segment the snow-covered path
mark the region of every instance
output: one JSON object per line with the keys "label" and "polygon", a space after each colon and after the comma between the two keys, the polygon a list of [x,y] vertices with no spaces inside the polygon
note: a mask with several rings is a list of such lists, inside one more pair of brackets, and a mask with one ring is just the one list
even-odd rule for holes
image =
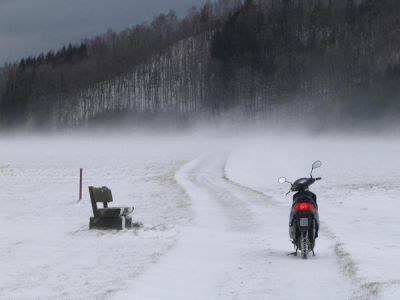
{"label": "snow-covered path", "polygon": [[[135,280],[130,288],[122,293],[115,295],[115,299],[288,299],[349,299],[352,294],[351,286],[341,272],[335,252],[335,241],[326,237],[320,239],[317,252],[317,256],[306,261],[287,255],[291,249],[287,234],[287,208],[278,205],[269,197],[233,183],[224,176],[224,167],[227,156],[222,154],[204,156],[191,162],[180,169],[176,176],[178,183],[182,185],[192,200],[194,219],[182,232],[175,247],[147,272]],[[317,288],[308,288],[303,296],[300,291],[304,290],[304,286]]]}

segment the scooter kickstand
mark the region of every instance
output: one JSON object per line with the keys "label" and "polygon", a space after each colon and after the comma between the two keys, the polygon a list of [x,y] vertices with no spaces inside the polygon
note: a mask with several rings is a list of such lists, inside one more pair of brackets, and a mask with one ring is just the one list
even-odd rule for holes
{"label": "scooter kickstand", "polygon": [[292,253],[290,253],[286,256],[292,256],[290,255],[297,256],[298,249],[296,247],[296,251]]}

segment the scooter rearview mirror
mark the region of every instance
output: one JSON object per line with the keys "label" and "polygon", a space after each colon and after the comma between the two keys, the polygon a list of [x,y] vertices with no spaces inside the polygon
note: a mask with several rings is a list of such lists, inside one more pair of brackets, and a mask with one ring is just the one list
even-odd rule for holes
{"label": "scooter rearview mirror", "polygon": [[285,177],[280,177],[278,180],[279,183],[282,184],[286,182],[287,181]]}
{"label": "scooter rearview mirror", "polygon": [[312,165],[312,169],[314,169],[318,168],[322,166],[322,162],[319,160],[315,161]]}

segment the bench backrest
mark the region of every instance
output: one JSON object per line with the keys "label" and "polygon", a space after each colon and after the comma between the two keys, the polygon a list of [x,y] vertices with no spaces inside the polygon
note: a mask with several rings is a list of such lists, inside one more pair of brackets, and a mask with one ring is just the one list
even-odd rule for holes
{"label": "bench backrest", "polygon": [[110,189],[106,187],[96,187],[90,186],[89,188],[89,192],[91,200],[92,207],[94,215],[95,216],[97,216],[98,212],[97,211],[97,205],[98,201],[103,203],[103,207],[106,208],[108,207],[108,203],[113,201],[112,194]]}
{"label": "bench backrest", "polygon": [[94,187],[90,186],[89,188],[89,192],[93,202],[106,202],[108,203],[113,201],[112,194],[110,189],[106,187]]}

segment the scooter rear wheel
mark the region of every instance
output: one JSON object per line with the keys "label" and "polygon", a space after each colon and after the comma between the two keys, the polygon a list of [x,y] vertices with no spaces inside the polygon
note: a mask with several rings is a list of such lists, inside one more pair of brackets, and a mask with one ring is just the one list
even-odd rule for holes
{"label": "scooter rear wheel", "polygon": [[301,256],[303,259],[307,259],[308,257],[308,243],[308,232],[301,232]]}

